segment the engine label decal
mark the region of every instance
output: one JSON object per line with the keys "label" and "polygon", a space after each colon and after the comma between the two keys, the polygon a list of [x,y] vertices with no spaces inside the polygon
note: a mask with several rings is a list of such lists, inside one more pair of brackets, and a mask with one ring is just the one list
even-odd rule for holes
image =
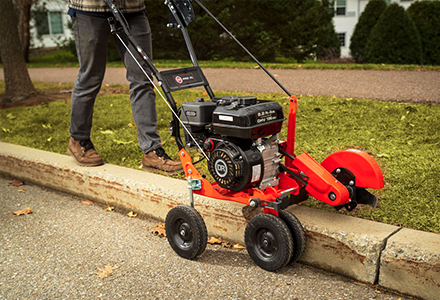
{"label": "engine label decal", "polygon": [[261,164],[257,164],[259,165],[254,165],[252,168],[252,175],[251,182],[255,182],[259,180],[261,176]]}
{"label": "engine label decal", "polygon": [[219,120],[231,122],[233,122],[233,116],[219,115]]}
{"label": "engine label decal", "polygon": [[265,110],[267,111],[258,112],[257,115],[257,121],[256,119],[257,124],[258,124],[275,120],[277,119],[277,115],[275,110]]}

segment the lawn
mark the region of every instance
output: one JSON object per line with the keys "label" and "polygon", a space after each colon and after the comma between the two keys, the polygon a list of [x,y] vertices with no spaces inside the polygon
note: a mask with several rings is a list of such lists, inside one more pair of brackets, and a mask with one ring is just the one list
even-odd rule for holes
{"label": "lawn", "polygon": [[[440,71],[440,66],[408,65],[367,64],[343,63],[328,63],[316,61],[309,59],[304,62],[299,63],[291,59],[279,58],[277,62],[263,63],[264,67],[276,69],[333,69],[350,70],[354,69],[361,70],[382,70],[386,71],[393,70],[418,71]],[[29,63],[27,64],[28,68],[55,67],[79,67],[77,59],[72,53],[67,50],[60,50],[41,57],[31,58]],[[258,67],[256,63],[252,62],[241,62],[224,60],[218,61],[200,61],[199,63],[202,68],[243,68],[248,69]],[[184,67],[192,65],[190,60],[177,60],[155,59],[154,61],[156,68],[175,68]],[[122,61],[117,61],[106,64],[110,67],[124,67]]]}
{"label": "lawn", "polygon": [[[350,214],[360,217],[400,226],[440,233],[440,105],[432,104],[414,104],[346,98],[303,96],[299,98],[296,144],[296,154],[307,152],[317,160],[321,161],[332,152],[346,148],[358,148],[370,153],[380,164],[385,176],[386,187],[380,191],[374,191],[380,198],[379,206],[375,209],[364,207],[358,208]],[[0,111],[1,129],[0,141],[65,154],[69,135],[68,129],[70,120],[70,100],[62,100],[36,106],[7,108]],[[136,127],[131,112],[127,87],[116,86],[112,88],[119,93],[101,93],[96,102],[92,139],[105,161],[109,163],[134,168],[140,168],[141,151],[138,149]],[[170,136],[168,126],[172,114],[158,95],[158,126],[165,148],[172,158],[177,158],[177,149],[174,142]],[[205,96],[202,90],[185,90],[174,94],[179,103]],[[286,116],[288,107],[287,98],[280,94],[256,94],[258,98],[278,101],[284,106]],[[334,211],[332,207],[311,199],[302,204],[322,209]],[[35,83],[38,89],[57,88],[57,84]],[[287,127],[286,121],[281,132],[282,139],[286,139]],[[200,165],[200,170],[207,175],[206,166]],[[0,82],[0,93],[4,91],[4,82]],[[69,89],[72,85],[63,85],[60,89]],[[225,95],[221,91],[216,95]]]}

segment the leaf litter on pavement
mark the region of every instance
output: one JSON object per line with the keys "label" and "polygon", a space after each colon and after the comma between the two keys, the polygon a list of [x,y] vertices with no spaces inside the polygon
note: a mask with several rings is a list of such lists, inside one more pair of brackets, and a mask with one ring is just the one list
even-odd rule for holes
{"label": "leaf litter on pavement", "polygon": [[13,212],[13,214],[18,215],[16,216],[25,215],[32,213],[32,209],[29,207],[27,207],[27,208]]}
{"label": "leaf litter on pavement", "polygon": [[113,272],[113,270],[114,270],[120,267],[121,266],[112,266],[111,264],[107,264],[104,268],[97,267],[98,271],[99,272],[93,272],[97,275],[95,276],[101,278],[106,278],[110,276]]}
{"label": "leaf litter on pavement", "polygon": [[8,186],[12,186],[17,187],[25,184],[24,183],[24,182],[20,180],[15,180],[15,181],[9,184]]}
{"label": "leaf litter on pavement", "polygon": [[160,222],[156,225],[156,227],[150,229],[150,233],[151,233],[156,236],[161,237],[166,237],[165,224],[166,223]]}

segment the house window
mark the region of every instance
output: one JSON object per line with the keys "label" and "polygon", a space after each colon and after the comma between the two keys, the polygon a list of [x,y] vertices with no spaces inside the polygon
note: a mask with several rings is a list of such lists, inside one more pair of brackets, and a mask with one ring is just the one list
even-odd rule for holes
{"label": "house window", "polygon": [[53,35],[58,34],[63,34],[64,31],[61,12],[41,12],[43,13],[38,13],[35,18],[36,26],[37,31],[38,35],[45,35],[49,34]]}
{"label": "house window", "polygon": [[346,44],[345,41],[346,34],[344,33],[337,33],[340,43],[341,47],[345,47]]}
{"label": "house window", "polygon": [[336,15],[346,15],[346,0],[336,0],[334,10]]}

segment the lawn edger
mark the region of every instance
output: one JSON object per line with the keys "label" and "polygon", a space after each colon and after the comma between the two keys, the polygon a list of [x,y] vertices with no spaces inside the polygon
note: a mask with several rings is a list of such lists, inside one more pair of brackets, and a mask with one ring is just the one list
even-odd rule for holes
{"label": "lawn edger", "polygon": [[[257,265],[266,270],[273,271],[299,259],[305,249],[306,237],[300,222],[290,211],[284,210],[290,205],[298,203],[311,196],[338,209],[344,208],[351,212],[358,204],[366,204],[375,207],[378,199],[365,188],[380,189],[384,186],[383,175],[377,162],[365,152],[355,149],[342,150],[330,155],[320,164],[307,153],[295,155],[295,128],[297,109],[297,100],[203,5],[199,0],[164,0],[170,11],[169,27],[181,29],[193,66],[159,72],[150,59],[134,39],[123,16],[111,0],[105,0],[111,9],[114,17],[109,18],[111,32],[123,43],[170,109],[173,116],[170,126],[171,135],[175,138],[190,193],[190,205],[175,206],[167,215],[165,225],[168,242],[177,254],[188,259],[194,259],[204,252],[207,242],[207,230],[204,220],[194,207],[193,194],[240,203],[254,208],[262,207],[264,212],[250,219],[245,230],[245,245],[250,256]],[[193,21],[195,16],[191,2],[195,2],[224,29],[226,33],[246,51],[289,97],[288,128],[286,140],[280,141],[280,132],[285,119],[282,107],[278,102],[261,100],[255,97],[215,96],[199,65],[186,27]],[[210,99],[206,101],[202,98],[183,103],[178,109],[171,92],[194,87],[203,87]],[[197,149],[207,161],[208,170],[215,182],[210,182],[196,168],[187,148]],[[145,63],[158,81],[163,93],[158,88],[140,63]],[[184,143],[180,137],[183,129]]]}

